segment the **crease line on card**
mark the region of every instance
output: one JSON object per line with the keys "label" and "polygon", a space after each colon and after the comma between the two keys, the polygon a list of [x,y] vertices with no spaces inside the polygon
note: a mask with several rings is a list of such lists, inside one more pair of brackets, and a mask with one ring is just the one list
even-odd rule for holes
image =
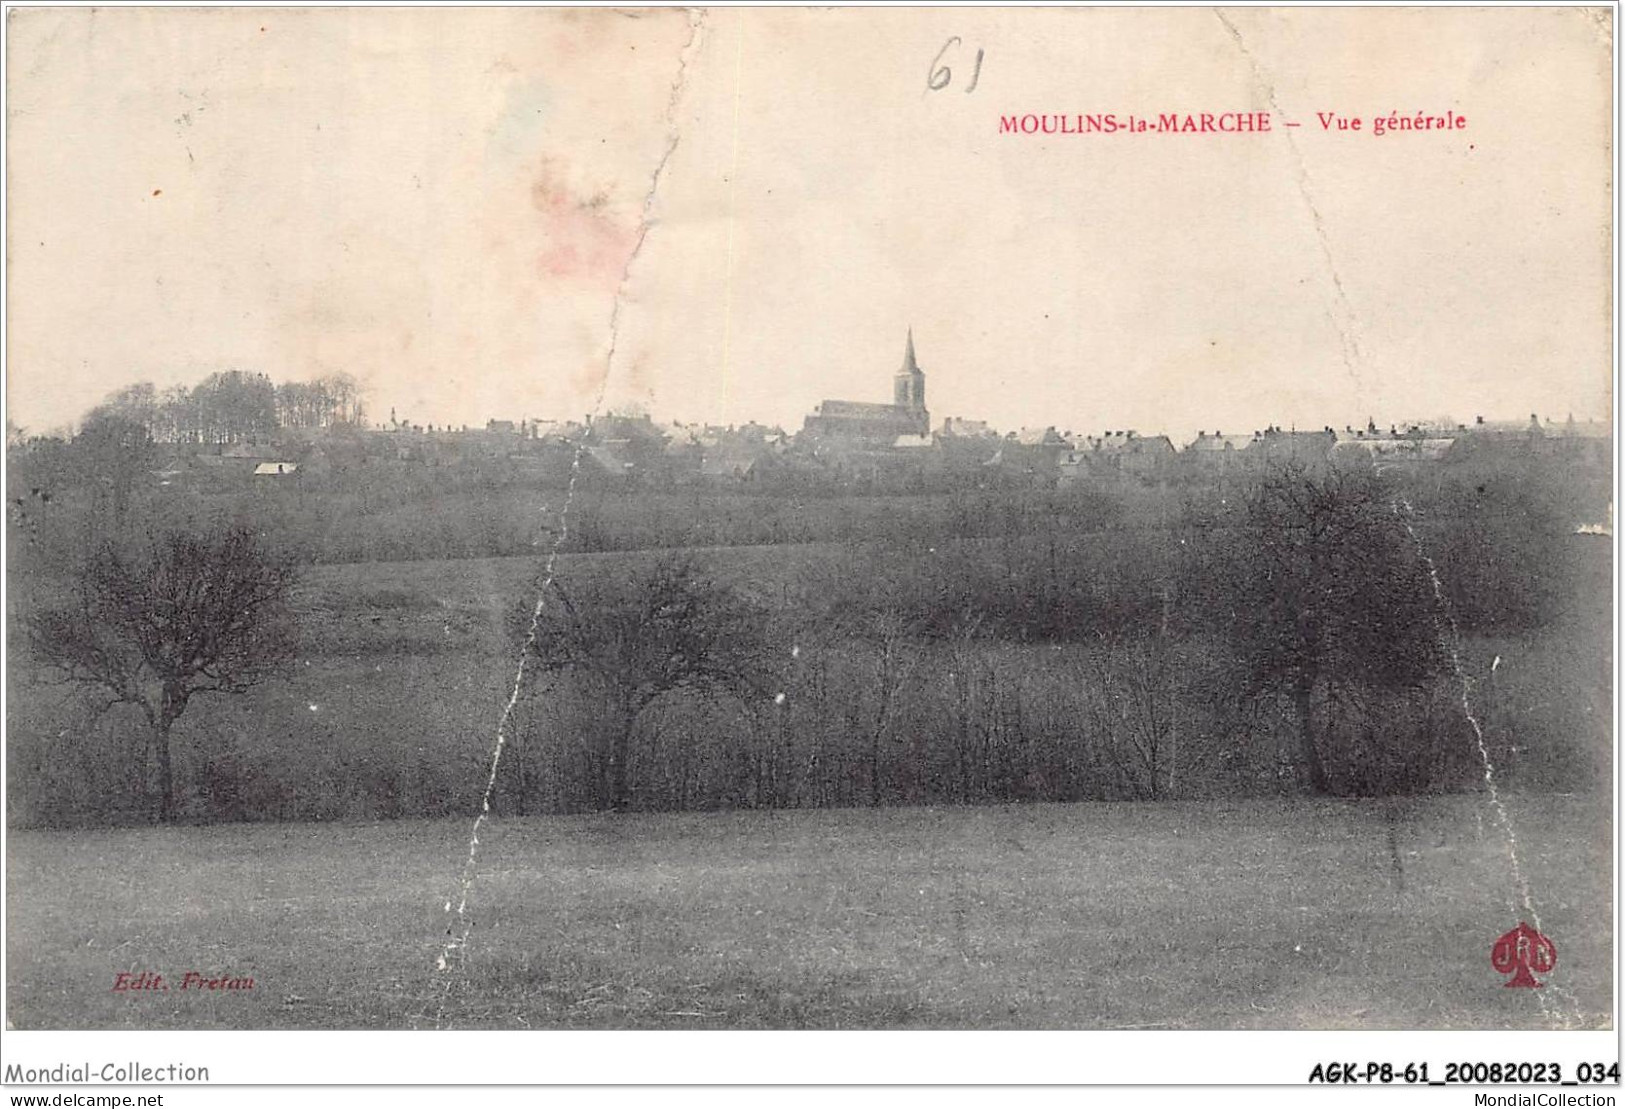
{"label": "crease line on card", "polygon": [[[487,818],[506,743],[508,726],[522,694],[531,654],[538,636],[548,593],[556,577],[556,562],[568,535],[568,520],[578,483],[585,440],[576,444],[564,500],[559,513],[557,530],[546,561],[527,632],[516,665],[514,682],[499,718],[489,762],[489,770],[471,832],[455,898],[445,900],[442,912],[453,919],[436,959],[433,973],[442,977],[432,1027],[444,1028],[446,1002],[455,979],[454,970],[465,964],[473,923],[467,916],[467,906],[475,881],[481,829]],[[669,134],[662,155],[655,166],[641,206],[637,233],[618,282],[608,324],[609,340],[592,410],[594,416],[602,411],[620,340],[621,319],[634,268],[653,224],[653,210],[662,181],[682,136],[676,111],[686,84],[691,57],[699,48],[707,14],[702,8],[689,10],[689,36],[681,48],[664,115]]]}
{"label": "crease line on card", "polygon": [[[1295,181],[1310,214],[1318,245],[1335,293],[1335,304],[1342,312],[1328,311],[1327,316],[1339,336],[1343,365],[1355,389],[1356,408],[1362,408],[1367,391],[1364,376],[1363,356],[1357,332],[1357,317],[1335,261],[1325,221],[1315,201],[1306,162],[1291,132],[1284,136],[1293,158]],[[1274,86],[1235,23],[1219,8],[1214,8],[1213,13],[1232,39],[1248,65],[1253,78],[1276,116],[1286,118],[1280,106]],[[1298,123],[1287,123],[1288,128],[1298,128]]]}

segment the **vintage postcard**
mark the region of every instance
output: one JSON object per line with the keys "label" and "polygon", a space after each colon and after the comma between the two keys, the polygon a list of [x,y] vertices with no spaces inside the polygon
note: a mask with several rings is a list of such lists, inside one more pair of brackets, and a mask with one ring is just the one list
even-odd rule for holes
{"label": "vintage postcard", "polygon": [[[1573,1031],[1541,1051],[1376,1056],[1393,1083],[1617,1083],[1614,887],[1614,9],[1610,7],[588,8],[179,7],[13,7],[6,12],[6,1030],[13,1033],[197,1030],[584,1030]],[[6,1059],[8,1084],[259,1081],[204,1049],[126,1059],[22,1048]],[[1259,1054],[1244,1073],[1109,1056],[1048,1063],[1042,1081],[1343,1081],[1342,1060]],[[411,1051],[373,1061],[396,1080],[552,1081],[512,1053],[479,1077]]]}

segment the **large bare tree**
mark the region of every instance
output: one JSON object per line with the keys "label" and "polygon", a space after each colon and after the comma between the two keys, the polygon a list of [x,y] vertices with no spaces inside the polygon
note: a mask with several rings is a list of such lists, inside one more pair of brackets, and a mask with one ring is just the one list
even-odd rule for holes
{"label": "large bare tree", "polygon": [[728,694],[752,703],[768,698],[759,613],[733,589],[715,581],[687,557],[670,555],[616,577],[583,581],[568,588],[554,577],[543,621],[530,645],[540,672],[582,671],[597,679],[608,694],[612,717],[604,801],[610,809],[625,810],[631,806],[632,788],[629,766],[634,733],[647,710],[660,699],[683,690],[703,695]]}
{"label": "large bare tree", "polygon": [[1297,721],[1302,764],[1314,793],[1334,792],[1318,709],[1346,709],[1364,692],[1417,692],[1439,673],[1444,663],[1436,621],[1440,618],[1424,564],[1381,478],[1369,474],[1285,466],[1266,472],[1251,493],[1233,570],[1240,581],[1230,624],[1235,648],[1249,679],[1247,693],[1273,692],[1287,696]]}
{"label": "large bare tree", "polygon": [[295,569],[289,558],[268,551],[251,529],[220,524],[200,531],[168,531],[130,549],[110,541],[96,549],[78,572],[72,603],[33,614],[26,623],[33,654],[63,677],[105,698],[102,709],[126,703],[139,708],[149,725],[149,750],[156,755],[155,817],[164,824],[174,819],[175,803],[170,733],[195,696],[241,693],[265,678],[292,656],[296,634],[289,597]]}

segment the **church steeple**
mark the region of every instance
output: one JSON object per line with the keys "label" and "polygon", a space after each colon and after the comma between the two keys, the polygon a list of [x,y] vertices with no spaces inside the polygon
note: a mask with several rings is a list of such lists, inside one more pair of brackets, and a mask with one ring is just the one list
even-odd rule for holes
{"label": "church steeple", "polygon": [[917,362],[912,335],[912,327],[908,331],[907,342],[903,364],[894,379],[894,404],[900,407],[906,407],[917,410],[923,410],[925,406],[925,385],[924,376]]}

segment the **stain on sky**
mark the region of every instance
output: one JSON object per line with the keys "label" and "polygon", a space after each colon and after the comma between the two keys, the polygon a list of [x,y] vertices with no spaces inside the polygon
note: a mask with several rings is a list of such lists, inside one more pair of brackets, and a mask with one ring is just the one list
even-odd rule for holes
{"label": "stain on sky", "polygon": [[536,256],[538,274],[549,278],[579,281],[586,285],[614,288],[620,283],[625,263],[638,238],[635,212],[620,220],[606,188],[580,189],[567,181],[556,162],[543,158],[530,183],[530,204],[540,221],[543,243]]}

